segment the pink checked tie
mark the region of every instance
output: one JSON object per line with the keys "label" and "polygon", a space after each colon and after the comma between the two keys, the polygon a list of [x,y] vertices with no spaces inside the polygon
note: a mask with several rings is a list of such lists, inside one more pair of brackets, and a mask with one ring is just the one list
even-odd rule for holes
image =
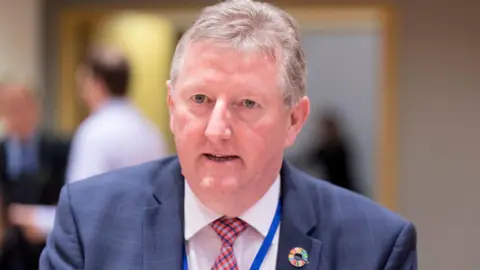
{"label": "pink checked tie", "polygon": [[223,217],[214,221],[211,225],[222,241],[222,246],[219,254],[214,264],[211,269],[214,270],[239,270],[237,263],[234,253],[233,248],[234,243],[240,233],[244,231],[247,227],[247,223],[242,220],[238,218],[229,218]]}

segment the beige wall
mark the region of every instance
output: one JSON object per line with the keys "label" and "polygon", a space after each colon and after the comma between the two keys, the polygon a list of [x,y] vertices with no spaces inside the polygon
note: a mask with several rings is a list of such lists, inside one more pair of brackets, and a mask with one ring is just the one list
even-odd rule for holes
{"label": "beige wall", "polygon": [[42,40],[40,34],[41,17],[40,6],[41,0],[0,0],[0,80],[6,77],[18,80],[27,80],[33,84],[41,84],[39,73],[41,56],[40,53],[42,49]]}
{"label": "beige wall", "polygon": [[[40,35],[40,29],[39,25],[41,17],[40,6],[41,0],[0,0],[0,82],[7,79],[24,81],[31,84],[38,85],[42,84],[41,78],[39,73],[40,69],[40,54],[42,42]],[[0,117],[0,139],[4,131],[1,116]]]}
{"label": "beige wall", "polygon": [[443,4],[433,0],[423,1],[408,0],[402,2],[399,42],[399,70],[400,74],[398,91],[399,123],[399,149],[400,211],[416,223],[420,236],[421,269],[463,269],[480,269],[480,260],[478,246],[480,242],[480,46],[480,19],[478,12],[480,5],[478,1],[460,1],[456,4]]}

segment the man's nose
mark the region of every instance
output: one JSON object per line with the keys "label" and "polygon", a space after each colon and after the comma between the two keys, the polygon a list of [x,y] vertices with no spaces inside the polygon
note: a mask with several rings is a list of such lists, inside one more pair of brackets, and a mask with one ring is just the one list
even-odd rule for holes
{"label": "man's nose", "polygon": [[209,139],[214,140],[225,140],[230,138],[232,134],[231,128],[230,124],[231,116],[228,106],[225,102],[217,101],[214,106],[209,119],[206,130],[205,129],[205,134]]}

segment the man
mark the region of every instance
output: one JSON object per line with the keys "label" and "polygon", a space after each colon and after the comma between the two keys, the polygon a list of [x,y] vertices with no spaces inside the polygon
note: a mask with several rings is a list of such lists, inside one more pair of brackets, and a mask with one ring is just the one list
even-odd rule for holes
{"label": "man", "polygon": [[11,224],[8,217],[8,204],[4,201],[3,192],[0,188],[0,262],[0,269],[5,270],[21,270],[38,269],[38,252],[37,255],[37,261],[33,256],[30,244],[28,242],[24,237],[24,234],[20,228]]}
{"label": "man", "polygon": [[89,58],[79,70],[77,76],[81,96],[88,108],[91,114],[80,126],[74,138],[67,176],[67,181],[72,182],[119,168],[135,165],[163,157],[167,155],[167,148],[160,133],[154,125],[139,112],[127,98],[131,71],[126,58],[118,51],[112,48],[101,47],[94,50]]}
{"label": "man", "polygon": [[[65,180],[70,183],[120,168],[131,166],[160,158],[167,155],[167,149],[161,134],[153,124],[128,100],[130,75],[131,71],[127,60],[121,52],[113,48],[101,47],[94,49],[89,57],[79,69],[77,74],[77,78],[81,96],[91,114],[79,127],[74,137]],[[55,216],[55,208],[44,209],[44,216],[50,215],[52,221]],[[48,231],[54,229],[50,227]]]}
{"label": "man", "polygon": [[231,0],[206,8],[178,44],[172,64],[168,101],[170,112],[170,126],[175,138],[178,156],[102,175],[64,188],[55,228],[42,255],[40,269],[233,269],[340,269],[344,270],[387,269],[416,269],[415,232],[412,224],[365,198],[302,173],[283,162],[283,149],[293,144],[309,113],[309,101],[305,94],[305,61],[299,41],[299,32],[293,19],[286,13],[267,4],[245,0]]}
{"label": "man", "polygon": [[[36,94],[25,85],[14,83],[9,83],[0,88],[0,107],[6,122],[6,138],[0,142],[0,188],[4,194],[4,202],[8,208],[8,223],[21,229],[23,236],[29,243],[33,252],[30,261],[37,262],[44,245],[46,236],[53,224],[53,218],[48,217],[48,208],[57,203],[64,180],[69,148],[68,141],[39,130],[40,114],[40,106]],[[39,269],[37,264],[28,269]]]}

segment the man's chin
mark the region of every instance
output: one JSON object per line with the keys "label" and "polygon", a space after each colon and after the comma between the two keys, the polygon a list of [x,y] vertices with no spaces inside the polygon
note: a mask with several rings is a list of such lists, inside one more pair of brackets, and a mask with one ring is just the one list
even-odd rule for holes
{"label": "man's chin", "polygon": [[222,193],[229,193],[229,192],[237,190],[240,185],[238,177],[231,175],[225,175],[223,176],[219,175],[213,176],[209,175],[211,176],[206,176],[202,177],[200,184],[201,188],[207,190],[215,190],[220,191],[220,195]]}

